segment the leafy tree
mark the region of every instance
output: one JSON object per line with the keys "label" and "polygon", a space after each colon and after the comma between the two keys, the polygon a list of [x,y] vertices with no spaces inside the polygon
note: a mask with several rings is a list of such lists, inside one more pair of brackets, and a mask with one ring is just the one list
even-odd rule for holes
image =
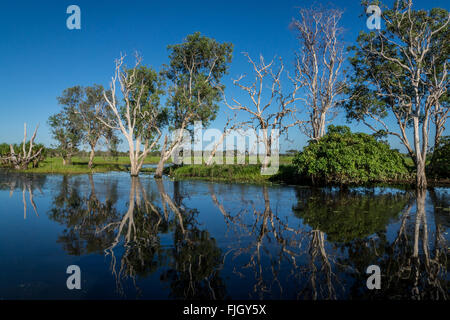
{"label": "leafy tree", "polygon": [[[133,68],[128,68],[125,64],[125,56],[121,56],[116,62],[115,73],[112,79],[111,86],[111,95],[104,91],[104,97],[107,102],[106,107],[109,111],[109,116],[99,119],[108,129],[121,131],[129,147],[129,156],[131,165],[130,172],[131,176],[138,176],[146,157],[150,151],[154,149],[161,135],[161,130],[166,120],[166,113],[165,109],[161,107],[159,98],[162,93],[160,77],[152,68],[141,65],[143,58],[136,54],[136,61]],[[116,90],[116,85],[120,87],[122,98],[122,103],[118,98]]]}
{"label": "leafy tree", "polygon": [[59,104],[63,106],[63,110],[49,117],[48,122],[51,129],[51,133],[53,138],[56,142],[55,148],[62,157],[64,165],[70,164],[72,156],[78,151],[78,148],[82,142],[83,138],[83,132],[79,128],[78,124],[80,123],[80,115],[76,113],[76,108],[82,98],[82,92],[76,87],[64,90],[63,95],[57,98]]}
{"label": "leafy tree", "polygon": [[344,126],[337,126],[329,125],[327,134],[317,141],[310,141],[309,145],[305,147],[303,151],[294,158],[293,162],[297,169],[299,174],[315,183],[345,184],[396,181],[408,178],[409,174],[402,155],[396,150],[392,150],[387,143],[377,141],[373,136],[363,133],[352,133],[348,127]]}
{"label": "leafy tree", "polygon": [[[450,15],[446,9],[434,8],[428,11],[422,10],[414,10],[412,0],[397,0],[391,9],[386,8],[383,12],[384,28],[378,32],[361,32],[357,40],[358,45],[350,48],[355,54],[350,60],[353,69],[352,84],[349,88],[350,98],[346,104],[349,117],[363,122],[370,128],[379,133],[388,134],[398,137],[414,160],[416,168],[416,184],[419,189],[427,186],[425,167],[429,142],[429,128],[431,119],[439,127],[435,132],[439,135],[447,117],[444,109],[447,105],[441,105],[449,83],[447,66],[449,49]],[[399,130],[392,130],[384,120],[390,114],[394,116]],[[410,142],[410,131],[412,126],[413,143]],[[362,1],[364,8],[368,5],[369,1]]]}
{"label": "leafy tree", "polygon": [[446,136],[441,138],[439,143],[434,149],[431,161],[431,173],[434,177],[443,178],[450,178],[450,136]]}
{"label": "leafy tree", "polygon": [[[64,106],[63,112],[66,116],[67,120],[71,122],[70,125],[78,131],[82,138],[81,142],[89,145],[91,150],[89,160],[88,167],[92,169],[95,153],[95,149],[100,139],[108,135],[111,140],[114,133],[109,128],[104,126],[101,122],[99,118],[104,118],[110,115],[105,112],[112,112],[108,109],[104,108],[106,101],[103,95],[104,90],[103,86],[95,84],[96,85],[85,87],[79,86],[75,86],[64,90],[62,96],[58,98],[58,102]],[[110,92],[105,93],[110,96]]]}
{"label": "leafy tree", "polygon": [[202,126],[208,126],[209,122],[214,120],[219,108],[218,103],[221,99],[224,86],[221,82],[221,78],[226,74],[232,58],[233,47],[231,43],[220,44],[214,39],[203,36],[198,32],[187,36],[183,43],[168,46],[170,63],[164,67],[162,74],[169,82],[169,95],[167,103],[169,110],[169,130],[180,129],[179,133],[169,144],[169,136],[165,136],[160,160],[154,177],[161,177],[164,164],[183,140],[183,129],[191,129],[190,126],[196,121],[202,121]]}

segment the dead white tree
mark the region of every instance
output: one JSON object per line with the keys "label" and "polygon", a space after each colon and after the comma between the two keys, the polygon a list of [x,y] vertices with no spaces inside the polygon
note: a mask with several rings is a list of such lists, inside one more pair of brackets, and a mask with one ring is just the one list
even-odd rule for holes
{"label": "dead white tree", "polygon": [[[119,130],[125,138],[129,147],[129,155],[131,166],[130,172],[131,176],[138,176],[147,155],[156,145],[161,135],[161,131],[158,127],[158,123],[159,109],[153,106],[148,100],[153,98],[148,93],[148,88],[144,83],[144,78],[138,76],[139,69],[141,65],[142,58],[136,53],[136,61],[133,69],[127,69],[124,64],[125,54],[115,61],[115,72],[110,85],[111,96],[104,92],[104,97],[112,113],[111,118],[99,118],[103,124],[112,129]],[[116,87],[118,81],[122,96],[124,100],[124,107],[120,106],[116,94]],[[140,149],[143,145],[143,150]]]}
{"label": "dead white tree", "polygon": [[[266,170],[269,165],[272,152],[272,147],[278,148],[278,146],[272,146],[272,142],[278,140],[278,137],[287,132],[289,128],[302,123],[301,121],[295,119],[296,108],[294,103],[300,99],[297,94],[301,86],[297,79],[292,77],[284,70],[284,66],[281,58],[279,61],[279,66],[275,67],[275,61],[273,60],[269,63],[265,62],[262,54],[258,63],[252,60],[248,54],[244,53],[253,69],[254,79],[251,83],[245,85],[241,82],[245,78],[244,74],[232,82],[241,89],[248,95],[249,99],[246,103],[242,103],[233,98],[233,104],[230,104],[225,97],[224,102],[229,109],[237,111],[240,114],[247,114],[249,119],[242,121],[247,127],[256,131],[260,130],[258,137],[258,144],[262,143],[264,147],[264,159],[262,165],[262,170]],[[282,82],[287,79],[291,82],[291,86],[288,91],[283,89]],[[292,121],[287,121],[290,117]],[[286,72],[286,78],[283,77]],[[241,119],[245,119],[244,115]]]}
{"label": "dead white tree", "polygon": [[36,137],[37,131],[39,126],[37,126],[31,139],[29,142],[28,151],[26,151],[26,142],[27,134],[26,123],[24,123],[24,139],[22,145],[22,152],[16,153],[12,144],[10,144],[10,155],[4,159],[8,160],[13,165],[15,169],[22,170],[27,169],[30,162],[39,157],[44,147],[39,148],[39,150],[33,150],[33,144]]}
{"label": "dead white tree", "polygon": [[342,65],[345,59],[343,43],[341,39],[342,29],[339,24],[343,11],[336,9],[329,9],[315,6],[311,8],[303,8],[299,10],[300,19],[291,22],[291,28],[296,32],[300,47],[297,53],[296,66],[296,75],[304,90],[305,95],[302,100],[308,110],[309,118],[301,128],[310,139],[319,140],[324,134],[328,116],[340,101],[345,82],[342,70]]}
{"label": "dead white tree", "polygon": [[219,160],[223,158],[223,152],[221,152],[216,156],[218,150],[220,146],[222,146],[227,136],[234,130],[242,129],[245,124],[240,122],[236,122],[236,112],[233,117],[228,117],[226,122],[220,135],[216,136],[218,138],[214,142],[208,157],[205,161],[205,163],[208,167],[214,163],[222,163],[224,162]]}
{"label": "dead white tree", "polygon": [[169,159],[175,151],[179,148],[183,141],[183,138],[185,133],[185,129],[191,118],[193,114],[190,114],[185,116],[181,124],[180,128],[174,131],[172,139],[169,138],[169,134],[165,134],[164,139],[163,145],[161,151],[160,159],[157,166],[155,173],[155,178],[161,178],[163,173],[164,165]]}
{"label": "dead white tree", "polygon": [[[449,109],[450,100],[449,102],[448,89],[450,82],[448,76],[447,63],[443,63],[436,62],[436,58],[448,60],[448,53],[445,54],[450,49],[445,48],[447,51],[442,52],[440,51],[431,57],[432,61],[428,66],[427,72],[428,76],[426,79],[431,92],[430,97],[434,104],[431,110],[431,119],[435,127],[434,148],[438,147],[441,137],[444,132],[446,122],[449,117],[450,107]],[[439,71],[437,66],[444,66]]]}
{"label": "dead white tree", "polygon": [[432,111],[433,116],[432,120],[435,126],[435,138],[434,147],[437,147],[439,145],[440,139],[445,130],[445,126],[446,122],[449,117],[449,114],[450,108],[448,107],[445,108],[439,101],[437,101],[434,106],[434,107]]}

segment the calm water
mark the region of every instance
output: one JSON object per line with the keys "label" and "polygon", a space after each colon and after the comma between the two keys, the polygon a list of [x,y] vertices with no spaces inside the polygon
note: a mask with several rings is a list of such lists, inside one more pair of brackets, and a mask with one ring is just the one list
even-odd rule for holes
{"label": "calm water", "polygon": [[[449,262],[450,189],[441,188],[421,194],[398,189],[378,188],[367,189],[359,188],[341,192],[337,189],[317,189],[282,186],[267,187],[241,184],[226,184],[195,181],[157,181],[146,175],[132,179],[125,173],[115,173],[71,176],[10,174],[0,172],[0,299],[368,299],[379,298],[402,299],[448,299],[450,278],[447,271]],[[82,275],[82,290],[68,290],[66,286],[66,269],[71,264],[79,265]],[[381,290],[368,290],[366,268],[374,264],[382,268]]]}

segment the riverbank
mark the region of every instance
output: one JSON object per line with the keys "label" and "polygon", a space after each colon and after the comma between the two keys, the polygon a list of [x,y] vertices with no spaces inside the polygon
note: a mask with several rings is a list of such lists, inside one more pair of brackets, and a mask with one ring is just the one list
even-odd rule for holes
{"label": "riverbank", "polygon": [[[291,157],[280,157],[280,163],[278,172],[273,175],[261,175],[260,170],[261,166],[247,164],[243,165],[231,164],[217,165],[217,164],[209,166],[203,165],[193,165],[167,166],[163,173],[174,179],[181,180],[202,180],[219,182],[261,184],[311,185],[311,182],[304,179],[298,175],[296,167],[291,164]],[[73,157],[72,164],[64,166],[61,158],[48,158],[40,163],[39,168],[30,168],[26,170],[13,170],[17,172],[47,174],[85,174],[115,172],[128,172],[130,163],[128,157],[119,157],[115,159],[111,158],[95,157],[94,161],[94,165],[92,169],[88,168],[88,159],[81,157]],[[412,176],[410,180],[394,181],[377,181],[369,183],[370,186],[376,185],[387,186],[404,186],[408,187],[413,186],[415,182]],[[150,174],[155,172],[155,168],[159,160],[159,157],[153,156],[148,156],[144,162],[146,166],[141,171],[142,174]],[[450,187],[450,179],[432,179],[430,176],[428,183],[430,187]],[[350,186],[367,186],[357,184]],[[155,165],[155,167],[149,167],[148,165]]]}
{"label": "riverbank", "polygon": [[[62,158],[58,157],[53,158],[48,158],[41,162],[37,168],[30,168],[26,170],[20,170],[20,172],[32,173],[55,174],[79,174],[102,173],[114,171],[127,171],[130,164],[129,158],[125,157],[111,158],[95,157],[93,168],[88,168],[88,158],[80,157],[76,157],[72,158],[72,163],[67,165],[63,165]],[[157,164],[160,157],[148,156],[144,162],[144,164]],[[153,172],[155,168],[144,168],[141,172]]]}
{"label": "riverbank", "polygon": [[[260,165],[214,165],[210,166],[198,165],[175,166],[166,169],[165,173],[172,178],[179,180],[183,179],[212,181],[221,182],[246,183],[263,184],[278,184],[301,185],[311,185],[311,181],[307,181],[297,173],[297,168],[291,164],[281,164],[277,173],[273,175],[260,175]],[[409,180],[394,180],[372,181],[365,184],[349,184],[348,187],[370,186],[397,187],[414,187],[415,183],[415,179],[413,174]],[[450,187],[450,179],[437,179],[429,178],[428,183],[429,187]]]}

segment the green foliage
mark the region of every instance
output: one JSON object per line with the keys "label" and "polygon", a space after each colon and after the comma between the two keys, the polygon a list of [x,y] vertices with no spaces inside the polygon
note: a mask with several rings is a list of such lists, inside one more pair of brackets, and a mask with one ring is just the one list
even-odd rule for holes
{"label": "green foliage", "polygon": [[[188,165],[168,167],[165,172],[177,179],[194,179],[229,182],[237,182],[254,183],[258,184],[263,183],[295,183],[296,169],[292,164],[280,164],[278,173],[274,175],[261,175],[261,164],[254,165],[252,164],[239,165],[227,164],[214,164],[209,166],[203,165]],[[290,160],[290,157],[285,157],[280,159],[280,162],[287,162],[286,158]]]}
{"label": "green foliage", "polygon": [[[26,172],[39,173],[77,174],[95,173],[117,171],[128,171],[130,164],[129,156],[123,156],[111,159],[105,159],[101,157],[95,157],[94,160],[95,165],[91,168],[88,167],[88,157],[82,157],[74,156],[70,165],[63,165],[61,157],[48,157],[32,168],[27,169]],[[159,160],[159,156],[149,156],[145,159],[144,164],[156,164]],[[142,172],[150,172],[154,171],[154,168],[144,168]]]}
{"label": "green foliage", "polygon": [[[130,102],[130,113],[137,113],[134,118],[136,122],[134,136],[139,137],[144,140],[152,140],[157,132],[156,128],[161,128],[167,124],[167,108],[161,106],[160,101],[160,96],[164,93],[163,88],[163,79],[153,68],[141,65],[135,69],[127,69],[124,75],[128,77],[126,83],[134,83],[128,93],[128,98]],[[126,106],[120,108],[121,117],[126,120]],[[148,121],[148,117],[156,114],[156,122]],[[131,78],[135,78],[133,82]]]}
{"label": "green foliage", "polygon": [[10,151],[10,148],[9,144],[5,143],[1,143],[0,146],[0,156],[6,156],[8,155]]}
{"label": "green foliage", "polygon": [[[406,130],[412,126],[414,118],[424,124],[425,114],[430,114],[430,110],[425,109],[434,107],[428,102],[430,97],[444,73],[450,51],[450,45],[448,40],[450,35],[450,25],[444,27],[450,13],[446,10],[441,8],[434,8],[430,10],[408,10],[409,1],[405,0],[395,1],[393,8],[382,7],[385,23],[380,31],[360,32],[355,46],[349,47],[349,51],[353,53],[349,60],[352,70],[349,83],[345,92],[352,98],[345,101],[348,118],[363,122],[374,130],[379,130],[378,134],[384,135],[388,133],[399,136],[405,145],[409,144],[402,135],[398,135],[400,130],[388,129],[381,120],[390,114],[395,116],[402,132]],[[440,104],[446,104],[448,99],[443,95],[438,97]],[[363,0],[362,5],[366,8],[372,1]],[[420,151],[409,149],[410,156],[414,157],[413,153]],[[433,33],[432,39],[427,38]]]}
{"label": "green foliage", "polygon": [[434,177],[447,179],[450,178],[450,136],[445,136],[440,139],[439,145],[435,147],[431,160],[431,164],[430,169],[431,173]]}
{"label": "green foliage", "polygon": [[169,174],[175,178],[181,179],[185,178],[204,179],[216,181],[237,182],[267,182],[270,176],[264,176],[260,174],[261,169],[261,165],[220,165],[216,164],[211,166],[197,165],[186,165],[176,168],[170,170]]}
{"label": "green foliage", "polygon": [[198,32],[188,35],[183,43],[168,46],[170,63],[164,69],[162,73],[170,82],[168,99],[167,104],[170,108],[170,120],[172,128],[180,128],[183,122],[188,126],[195,121],[202,121],[204,126],[207,126],[210,121],[214,120],[219,108],[218,103],[221,98],[221,93],[224,87],[220,82],[222,77],[226,74],[232,58],[232,52],[233,48],[231,43],[226,43],[220,44],[215,40],[202,35]]}
{"label": "green foliage", "polygon": [[53,137],[57,142],[56,147],[59,152],[64,159],[70,159],[73,154],[78,150],[79,145],[83,143],[87,144],[94,150],[99,140],[104,137],[110,141],[116,140],[115,133],[101,122],[99,118],[107,118],[112,111],[105,107],[106,103],[104,96],[104,91],[108,97],[112,94],[109,90],[105,92],[102,85],[87,86],[89,87],[76,86],[65,89],[60,97],[57,98],[58,102],[62,107],[62,111],[50,117],[48,122],[51,128]]}
{"label": "green foliage", "polygon": [[347,192],[337,191],[302,189],[298,189],[297,196],[299,200],[298,204],[294,209],[295,214],[304,220],[305,223],[315,230],[319,230],[326,233],[328,242],[348,242],[357,239],[362,239],[375,233],[384,231],[390,220],[398,216],[408,203],[409,197],[407,193],[385,193],[379,194],[370,190],[364,190],[364,192],[352,191]]}
{"label": "green foliage", "polygon": [[79,115],[76,114],[74,108],[78,98],[73,97],[80,95],[78,88],[72,96],[66,89],[64,92],[63,97],[59,97],[58,100],[60,104],[67,104],[65,108],[60,112],[49,117],[48,121],[53,139],[56,141],[56,145],[54,146],[63,158],[66,159],[70,158],[77,150],[83,139],[83,133],[79,129],[77,125],[79,122]]}
{"label": "green foliage", "polygon": [[305,147],[303,151],[296,156],[293,162],[301,176],[310,180],[314,183],[325,184],[356,184],[378,182],[398,181],[409,178],[409,174],[404,162],[402,155],[396,150],[392,150],[387,143],[377,141],[373,136],[363,133],[351,133],[349,128],[345,126],[336,126],[330,125],[328,128],[328,133],[318,141],[312,141]]}

